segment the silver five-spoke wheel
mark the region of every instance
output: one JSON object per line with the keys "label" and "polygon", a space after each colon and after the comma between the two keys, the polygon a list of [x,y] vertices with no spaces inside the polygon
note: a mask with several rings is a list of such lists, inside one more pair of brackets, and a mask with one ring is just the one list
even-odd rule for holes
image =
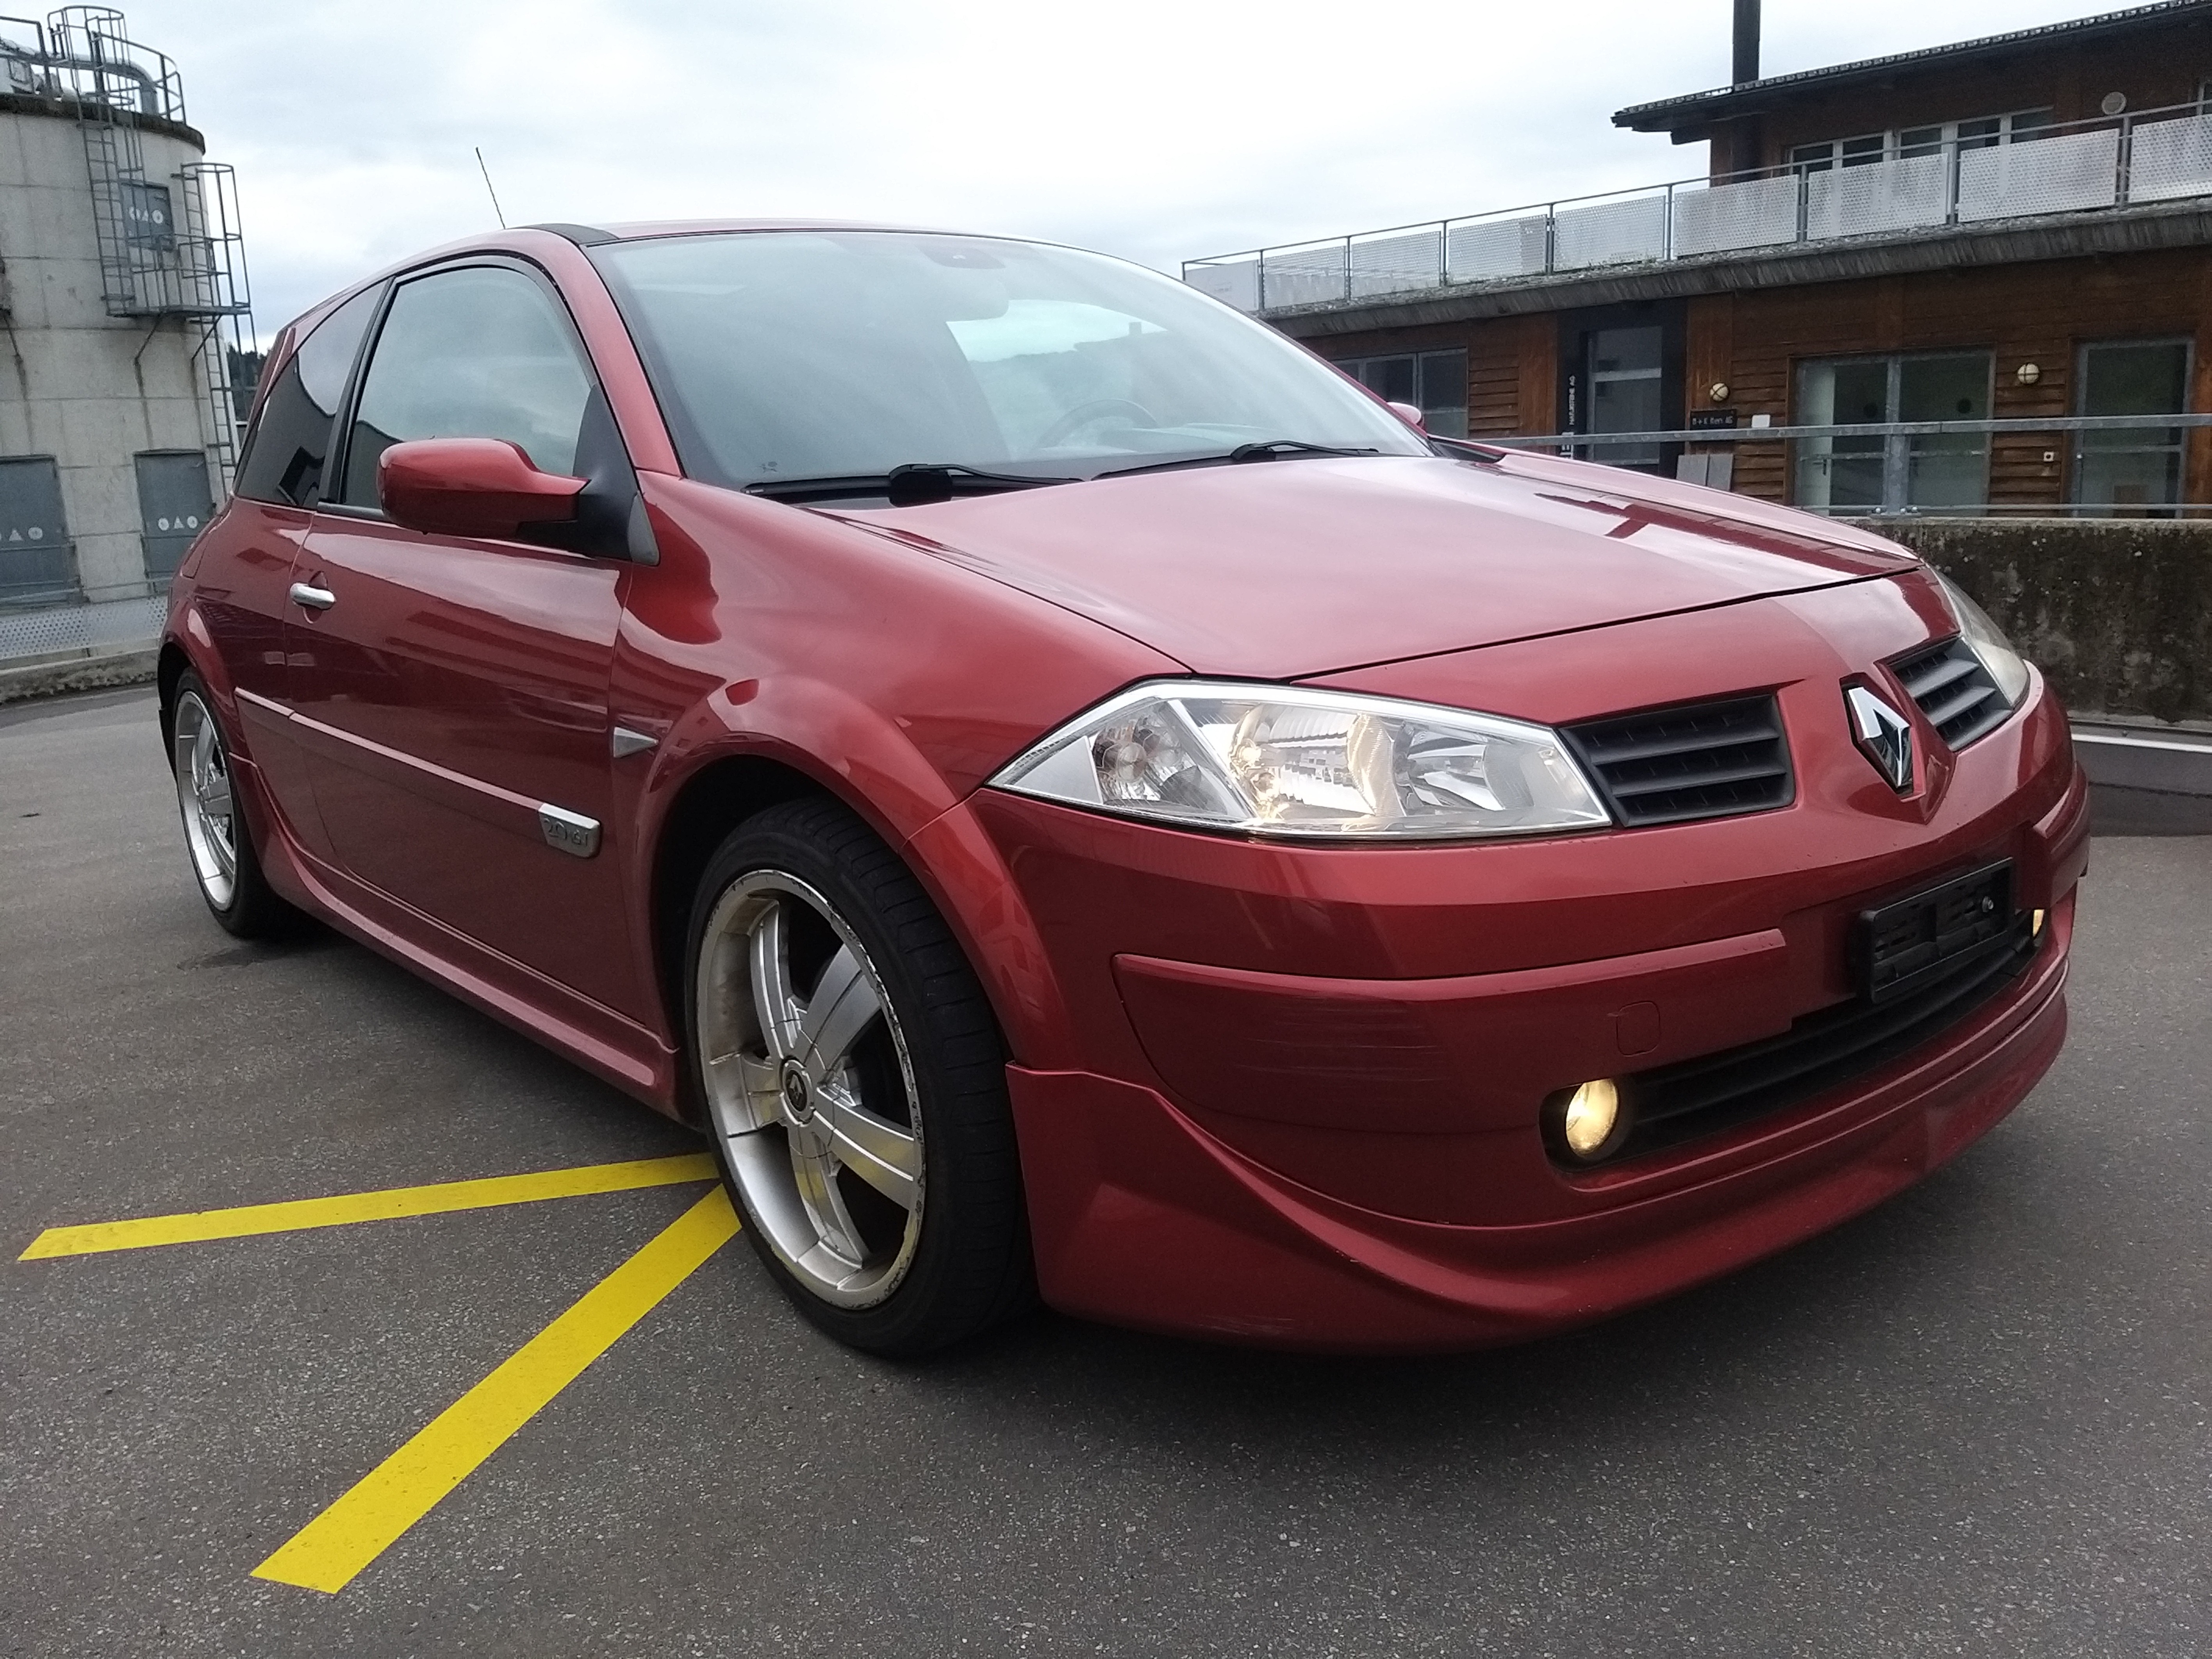
{"label": "silver five-spoke wheel", "polygon": [[788,873],[761,869],[741,876],[722,893],[708,919],[697,959],[696,1018],[708,1111],[747,1210],[777,1258],[814,1295],[840,1308],[866,1308],[892,1295],[910,1267],[921,1232],[926,1192],[922,1114],[910,1055],[878,971],[849,925],[814,887]]}
{"label": "silver five-spoke wheel", "polygon": [[239,880],[239,832],[227,754],[219,729],[204,699],[196,690],[185,692],[177,705],[173,725],[173,770],[189,852],[200,884],[210,905],[219,913],[231,909]]}

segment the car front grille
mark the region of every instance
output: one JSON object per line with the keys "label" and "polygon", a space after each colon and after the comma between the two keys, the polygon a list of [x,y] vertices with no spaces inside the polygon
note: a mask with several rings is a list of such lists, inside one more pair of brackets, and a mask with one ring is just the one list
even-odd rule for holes
{"label": "car front grille", "polygon": [[1785,1109],[1876,1069],[1939,1036],[1998,995],[2033,956],[2036,945],[2028,916],[2021,914],[1980,948],[1961,954],[1905,995],[1878,1002],[1864,997],[1802,1017],[1778,1036],[1627,1078],[1623,1089],[1635,1112],[1634,1128],[1611,1162],[1650,1152]]}
{"label": "car front grille", "polygon": [[1956,636],[1896,661],[1892,666],[1905,690],[1952,750],[1959,750],[2002,724],[2009,712],[2006,701],[1983,664],[1961,636]]}
{"label": "car front grille", "polygon": [[1620,823],[1638,827],[1749,813],[1788,805],[1794,799],[1794,781],[1786,738],[1774,695],[1766,693],[1601,719],[1563,728],[1563,735],[1596,783]]}

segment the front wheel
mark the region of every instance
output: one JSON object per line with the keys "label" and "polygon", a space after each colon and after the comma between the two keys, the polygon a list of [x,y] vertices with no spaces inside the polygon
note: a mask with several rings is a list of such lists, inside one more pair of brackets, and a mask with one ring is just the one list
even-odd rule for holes
{"label": "front wheel", "polygon": [[997,1024],[963,952],[911,872],[863,823],[839,805],[820,800],[783,803],[746,822],[723,843],[701,879],[689,929],[687,997],[692,1060],[723,1170],[758,1254],[803,1314],[842,1342],[886,1355],[919,1354],[959,1340],[1023,1307],[1032,1295],[1029,1243]]}

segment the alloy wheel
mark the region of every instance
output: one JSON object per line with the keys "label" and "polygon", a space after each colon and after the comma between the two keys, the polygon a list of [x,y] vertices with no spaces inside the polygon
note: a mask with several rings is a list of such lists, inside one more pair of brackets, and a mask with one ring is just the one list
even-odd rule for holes
{"label": "alloy wheel", "polygon": [[236,810],[227,752],[218,727],[202,696],[192,691],[179,700],[174,720],[173,754],[176,784],[188,846],[197,877],[210,904],[219,912],[229,909],[237,893],[239,870]]}
{"label": "alloy wheel", "polygon": [[700,939],[695,1025],[709,1114],[749,1216],[776,1256],[808,1291],[836,1307],[863,1309],[887,1299],[908,1273],[921,1236],[925,1194],[921,1109],[907,1044],[878,970],[852,929],[817,890],[788,873],[763,869],[742,875],[720,894]]}

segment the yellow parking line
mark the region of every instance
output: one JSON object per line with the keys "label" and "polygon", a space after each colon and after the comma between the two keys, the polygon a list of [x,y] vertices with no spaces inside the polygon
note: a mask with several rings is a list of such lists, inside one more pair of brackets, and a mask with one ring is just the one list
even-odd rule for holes
{"label": "yellow parking line", "polygon": [[47,1229],[17,1259],[27,1261],[309,1229],[715,1179],[713,1154],[702,1152],[529,1174],[453,1182],[306,1200]]}
{"label": "yellow parking line", "polygon": [[252,1572],[256,1577],[334,1595],[344,1588],[619,1338],[733,1237],[739,1225],[723,1188],[708,1194],[264,1560]]}

